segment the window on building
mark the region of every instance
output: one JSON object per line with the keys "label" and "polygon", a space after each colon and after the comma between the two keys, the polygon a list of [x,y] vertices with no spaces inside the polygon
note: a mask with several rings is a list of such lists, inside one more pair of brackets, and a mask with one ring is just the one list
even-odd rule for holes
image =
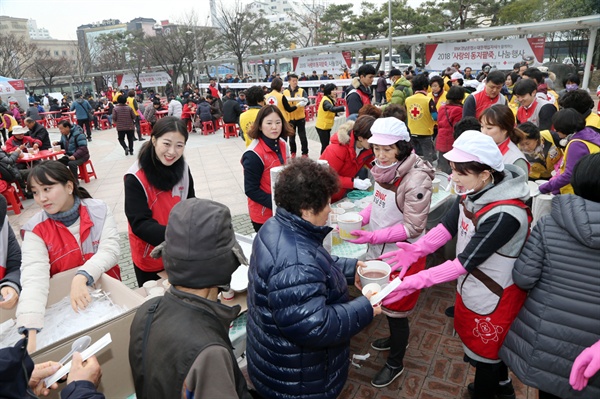
{"label": "window on building", "polygon": [[63,56],[66,56],[67,55],[67,51],[63,50],[62,53]]}
{"label": "window on building", "polygon": [[54,53],[55,56],[59,56],[59,51],[55,50]]}

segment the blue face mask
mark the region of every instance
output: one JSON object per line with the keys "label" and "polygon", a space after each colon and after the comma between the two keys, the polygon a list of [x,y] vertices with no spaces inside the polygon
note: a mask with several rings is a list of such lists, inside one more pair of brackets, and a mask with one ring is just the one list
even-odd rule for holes
{"label": "blue face mask", "polygon": [[576,84],[567,84],[565,87],[567,91],[573,91],[578,89],[578,85]]}

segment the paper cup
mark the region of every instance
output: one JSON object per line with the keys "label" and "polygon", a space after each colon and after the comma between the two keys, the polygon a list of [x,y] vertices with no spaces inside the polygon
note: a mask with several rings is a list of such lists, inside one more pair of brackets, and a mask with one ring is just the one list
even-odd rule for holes
{"label": "paper cup", "polygon": [[362,292],[363,296],[368,296],[366,295],[370,293],[372,295],[373,295],[381,291],[382,287],[379,284],[375,283],[370,283],[363,287]]}
{"label": "paper cup", "polygon": [[441,180],[437,178],[436,178],[432,180],[432,192],[434,193],[438,193],[439,191],[440,184]]}
{"label": "paper cup", "polygon": [[223,300],[228,301],[226,300],[231,300],[234,298],[235,294],[235,292],[231,289],[228,291],[223,291],[221,294]]}
{"label": "paper cup", "polygon": [[337,208],[333,207],[335,208],[331,208],[331,211],[329,215],[329,223],[330,225],[336,223],[337,223],[338,217],[340,215],[344,214],[345,212],[345,210],[341,208]]}
{"label": "paper cup", "polygon": [[358,238],[350,234],[351,231],[356,230],[360,230],[362,226],[362,222],[363,218],[359,213],[351,212],[340,215],[338,215],[337,220],[339,229],[339,233],[341,238],[347,240]]}
{"label": "paper cup", "polygon": [[150,288],[149,293],[150,296],[159,296],[164,294],[164,288],[162,287],[157,286]]}
{"label": "paper cup", "polygon": [[359,278],[362,286],[365,287],[369,284],[374,283],[379,284],[382,288],[389,283],[389,277],[391,272],[391,268],[386,262],[380,261],[365,261],[366,267],[358,269]]}
{"label": "paper cup", "polygon": [[146,290],[146,294],[149,295],[151,294],[150,291],[153,288],[157,287],[157,281],[153,280],[149,280],[151,281],[147,281],[143,284],[143,288]]}
{"label": "paper cup", "polygon": [[55,152],[59,152],[61,150],[61,146],[59,145],[55,145],[57,146],[53,146],[52,149]]}
{"label": "paper cup", "polygon": [[337,205],[338,208],[342,209],[346,212],[350,212],[350,211],[354,210],[355,205],[352,202],[346,201],[338,204]]}

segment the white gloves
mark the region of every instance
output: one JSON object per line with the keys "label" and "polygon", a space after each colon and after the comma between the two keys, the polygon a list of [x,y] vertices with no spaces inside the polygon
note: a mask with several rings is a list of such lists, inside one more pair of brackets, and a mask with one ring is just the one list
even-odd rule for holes
{"label": "white gloves", "polygon": [[370,180],[368,178],[366,179],[359,179],[355,178],[353,182],[354,188],[358,189],[359,190],[366,190],[370,188],[372,184]]}
{"label": "white gloves", "polygon": [[305,99],[302,100],[298,102],[297,101],[297,106],[300,107],[305,107],[308,103],[309,102]]}

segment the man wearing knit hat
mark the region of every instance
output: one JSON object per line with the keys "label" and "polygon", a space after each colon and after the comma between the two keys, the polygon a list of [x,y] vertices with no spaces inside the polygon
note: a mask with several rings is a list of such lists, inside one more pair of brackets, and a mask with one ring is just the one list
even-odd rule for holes
{"label": "man wearing knit hat", "polygon": [[233,231],[230,212],[226,206],[210,200],[192,198],[177,204],[170,213],[165,235],[165,241],[152,252],[153,257],[162,256],[166,272],[171,286],[164,296],[148,300],[138,310],[131,326],[129,356],[137,396],[159,398],[214,398],[218,397],[237,398],[250,398],[244,378],[237,364],[228,335],[230,323],[239,315],[240,305],[231,307],[220,304],[217,299],[218,291],[228,286],[231,280],[231,276],[241,263],[247,263]]}

